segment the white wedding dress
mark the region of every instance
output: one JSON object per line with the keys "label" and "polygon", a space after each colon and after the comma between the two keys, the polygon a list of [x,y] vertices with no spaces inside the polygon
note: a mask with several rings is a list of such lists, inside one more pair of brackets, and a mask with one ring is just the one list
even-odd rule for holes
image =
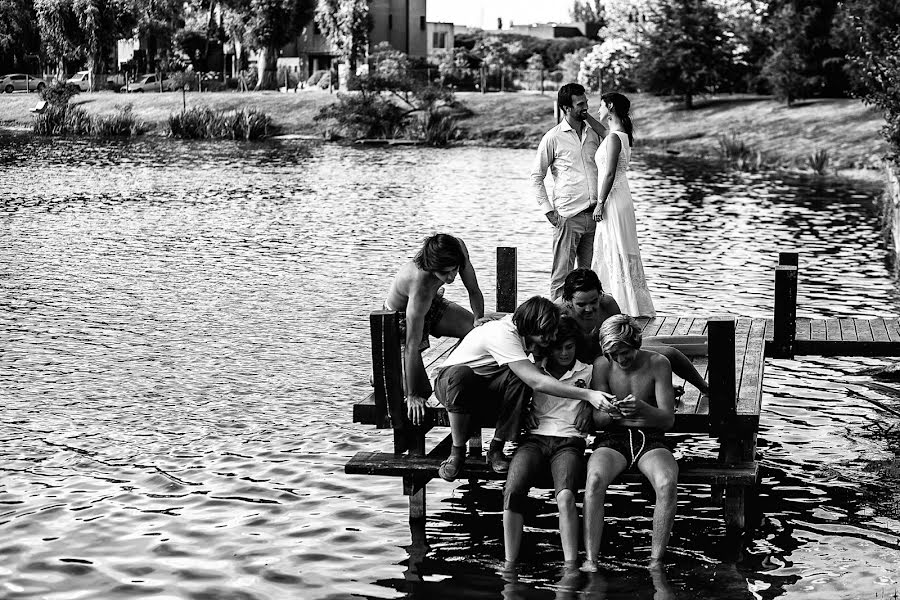
{"label": "white wedding dress", "polygon": [[620,131],[611,131],[603,140],[596,154],[596,162],[600,172],[601,182],[604,175],[610,138],[615,135],[619,137],[621,145],[613,186],[608,196],[603,217],[596,228],[592,269],[598,274],[604,291],[614,297],[623,313],[633,316],[655,316],[655,311],[645,277],[637,235],[635,213],[626,172],[632,154],[627,134]]}

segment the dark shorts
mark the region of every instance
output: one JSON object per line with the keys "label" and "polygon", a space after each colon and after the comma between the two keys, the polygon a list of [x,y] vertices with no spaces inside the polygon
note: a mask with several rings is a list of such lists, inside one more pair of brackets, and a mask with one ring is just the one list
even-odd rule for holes
{"label": "dark shorts", "polygon": [[[432,335],[431,331],[436,324],[438,324],[451,303],[441,295],[436,295],[423,319],[423,335],[418,349],[421,351],[430,347],[429,335]],[[402,342],[405,343],[406,337],[406,315],[405,311],[398,311],[400,318],[400,334]]]}
{"label": "dark shorts", "polygon": [[521,416],[532,395],[532,390],[526,385],[506,366],[499,368],[498,372],[490,376],[477,375],[468,365],[459,364],[443,367],[438,371],[434,384],[435,395],[448,412],[472,415],[476,415],[479,420],[492,420],[496,422],[494,435],[498,439],[509,441],[517,441],[521,427]]}
{"label": "dark shorts", "polygon": [[618,452],[624,456],[631,468],[639,459],[649,451],[660,448],[665,448],[671,452],[672,446],[666,442],[664,433],[656,430],[643,430],[634,428],[598,432],[592,448],[609,448]]}
{"label": "dark shorts", "polygon": [[512,459],[504,488],[504,509],[521,513],[529,490],[548,466],[553,479],[556,496],[563,490],[577,491],[583,483],[585,467],[584,456],[587,441],[582,437],[560,437],[528,434],[521,441]]}

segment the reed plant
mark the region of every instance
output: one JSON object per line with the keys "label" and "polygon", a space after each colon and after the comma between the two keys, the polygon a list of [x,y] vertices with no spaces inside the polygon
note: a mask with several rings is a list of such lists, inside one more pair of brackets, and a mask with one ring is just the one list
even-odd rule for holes
{"label": "reed plant", "polygon": [[269,136],[272,131],[271,118],[264,113],[255,109],[241,109],[230,111],[218,111],[202,106],[171,114],[168,119],[169,136],[184,139],[227,139],[248,141],[263,139]]}
{"label": "reed plant", "polygon": [[456,119],[446,111],[437,109],[425,112],[422,118],[422,131],[425,143],[434,146],[444,146],[460,137],[460,131],[457,125]]}
{"label": "reed plant", "polygon": [[815,152],[807,157],[807,164],[817,175],[824,175],[830,158],[829,153],[827,149],[819,149]]}
{"label": "reed plant", "polygon": [[137,121],[130,105],[118,106],[114,107],[114,113],[109,115],[91,115],[81,107],[68,104],[48,104],[44,112],[34,116],[32,130],[35,134],[44,136],[55,135],[71,135],[101,137],[133,137],[146,131],[144,124]]}

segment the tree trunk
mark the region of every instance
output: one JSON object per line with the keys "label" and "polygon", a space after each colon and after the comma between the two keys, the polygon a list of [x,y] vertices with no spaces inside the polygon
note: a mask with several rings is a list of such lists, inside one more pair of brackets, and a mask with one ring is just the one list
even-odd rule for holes
{"label": "tree trunk", "polygon": [[689,92],[687,93],[686,93],[684,98],[685,104],[685,109],[690,110],[694,109],[693,100],[693,94]]}
{"label": "tree trunk", "polygon": [[278,47],[260,47],[258,54],[258,78],[257,83],[254,89],[257,91],[262,90],[269,90],[276,89],[277,85],[276,77],[277,75],[277,65]]}

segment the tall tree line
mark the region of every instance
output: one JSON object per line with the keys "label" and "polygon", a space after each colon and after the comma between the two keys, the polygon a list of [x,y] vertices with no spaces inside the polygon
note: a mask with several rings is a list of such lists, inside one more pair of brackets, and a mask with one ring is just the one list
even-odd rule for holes
{"label": "tall tree line", "polygon": [[151,40],[156,52],[153,68],[168,68],[192,14],[206,14],[205,25],[198,34],[207,53],[211,41],[219,42],[230,39],[235,44],[256,50],[258,54],[258,88],[274,88],[278,51],[312,20],[317,5],[315,0],[144,0],[0,0],[0,71],[19,70],[33,72],[37,69],[35,57],[48,69],[62,76],[72,62],[83,64],[98,77],[105,73],[117,40],[138,37]]}

